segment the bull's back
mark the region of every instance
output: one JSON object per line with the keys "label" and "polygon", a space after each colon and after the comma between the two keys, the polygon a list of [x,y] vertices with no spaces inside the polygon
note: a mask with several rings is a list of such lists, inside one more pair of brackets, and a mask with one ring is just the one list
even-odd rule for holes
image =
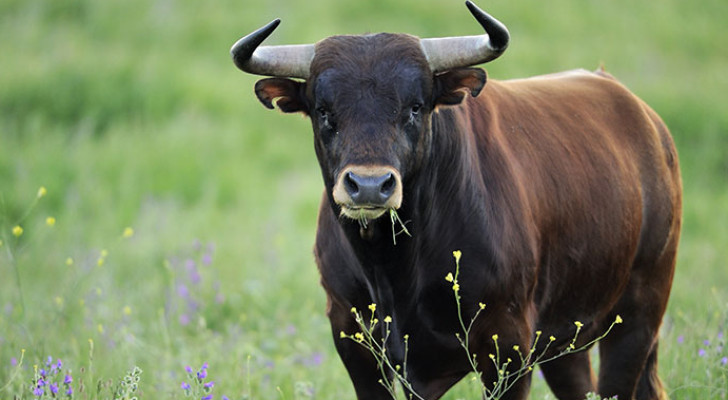
{"label": "bull's back", "polygon": [[[634,272],[636,259],[643,265],[658,257],[668,243],[675,219],[679,214],[679,180],[675,150],[666,127],[648,106],[611,77],[584,71],[574,71],[559,74],[515,81],[490,82],[478,102],[487,111],[482,117],[484,126],[475,129],[477,135],[491,135],[480,142],[500,149],[509,161],[512,179],[530,212],[530,220],[521,222],[532,226],[540,265],[536,299],[543,318],[549,320],[581,318],[595,309],[607,309],[618,300]],[[483,160],[483,173],[488,174],[493,167]],[[557,310],[571,309],[571,315],[558,315]],[[579,303],[574,305],[575,288],[579,288]],[[657,272],[671,275],[671,271]]]}

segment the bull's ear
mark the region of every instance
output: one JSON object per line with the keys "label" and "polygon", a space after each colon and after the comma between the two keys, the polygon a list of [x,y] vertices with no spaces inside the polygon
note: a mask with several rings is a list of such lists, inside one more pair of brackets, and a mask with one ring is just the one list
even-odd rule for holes
{"label": "bull's ear", "polygon": [[486,83],[486,75],[485,71],[479,68],[460,68],[451,70],[435,76],[434,96],[436,105],[455,105],[462,102],[466,94],[470,94],[472,97],[476,97],[480,92]]}
{"label": "bull's ear", "polygon": [[305,82],[301,82],[285,78],[266,78],[257,82],[255,86],[255,91],[256,95],[263,105],[270,109],[274,109],[274,102],[285,113],[301,112],[308,114],[308,109],[305,97]]}

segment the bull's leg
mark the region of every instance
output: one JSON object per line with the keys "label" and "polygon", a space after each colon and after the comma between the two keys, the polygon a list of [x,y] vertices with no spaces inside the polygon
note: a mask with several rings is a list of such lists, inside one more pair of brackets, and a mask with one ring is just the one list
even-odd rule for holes
{"label": "bull's leg", "polygon": [[619,399],[655,400],[667,398],[657,374],[657,343],[659,330],[668,300],[675,262],[675,250],[677,246],[677,235],[672,235],[670,241],[655,262],[648,262],[645,257],[638,257],[629,283],[621,299],[613,310],[613,314],[622,315],[623,323],[615,326],[612,331],[599,343],[600,356],[599,395],[607,397],[617,395]]}
{"label": "bull's leg", "polygon": [[[475,352],[478,354],[477,361],[482,374],[482,382],[488,390],[494,388],[494,382],[500,381],[503,388],[503,382],[508,382],[509,390],[498,399],[503,400],[524,400],[528,398],[532,375],[529,371],[515,381],[504,381],[503,375],[515,376],[518,371],[525,372],[528,366],[521,363],[521,356],[531,348],[532,342],[532,318],[528,314],[532,309],[519,316],[510,313],[496,314],[501,324],[492,328],[498,339],[498,351],[494,345],[493,333],[486,334],[485,347]],[[500,365],[496,365],[490,356],[498,353],[500,357]],[[499,371],[503,369],[506,365],[506,373],[502,375]]]}
{"label": "bull's leg", "polygon": [[599,343],[600,355],[599,394],[606,397],[618,396],[619,399],[634,399],[638,382],[645,369],[647,359],[656,344],[657,327],[648,325],[644,320],[633,315],[627,315],[622,325],[618,325]]}
{"label": "bull's leg", "polygon": [[583,400],[588,392],[596,392],[596,378],[592,370],[590,360],[590,356],[588,350],[563,356],[549,362],[539,365],[549,386],[556,397],[560,400]]}
{"label": "bull's leg", "polygon": [[662,400],[667,399],[667,396],[657,372],[657,360],[658,346],[656,342],[649,354],[644,368],[637,386],[636,399],[657,399]]}
{"label": "bull's leg", "polygon": [[[331,301],[329,315],[336,349],[348,372],[355,389],[357,400],[377,400],[392,399],[386,388],[379,381],[383,379],[383,374],[378,367],[375,359],[369,351],[353,340],[340,337],[341,332],[351,335],[360,331],[349,309],[344,310],[339,304]],[[387,379],[392,380],[391,373],[386,373]]]}

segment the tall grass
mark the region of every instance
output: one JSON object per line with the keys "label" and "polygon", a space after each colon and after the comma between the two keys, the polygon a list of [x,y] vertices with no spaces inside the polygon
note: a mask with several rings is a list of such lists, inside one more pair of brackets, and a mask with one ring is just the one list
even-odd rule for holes
{"label": "tall grass", "polygon": [[[191,384],[184,367],[209,364],[216,398],[349,399],[354,391],[334,350],[311,251],[322,184],[313,152],[310,125],[305,119],[265,111],[251,93],[255,79],[234,69],[227,52],[234,40],[278,16],[284,20],[271,43],[313,42],[331,34],[398,31],[424,36],[475,34],[479,29],[460,2],[434,1],[365,2],[221,1],[213,3],[167,0],[90,1],[7,0],[0,2],[0,314],[0,398],[31,398],[35,364],[41,368],[50,356],[62,360],[64,373],[70,370],[78,398],[109,398],[135,365],[142,370],[136,396],[151,399],[183,397],[182,381]],[[728,308],[728,276],[725,272],[728,236],[728,74],[728,54],[721,48],[728,2],[712,0],[689,6],[675,0],[638,4],[626,2],[527,1],[478,3],[509,25],[513,39],[507,54],[487,67],[490,79],[505,79],[580,67],[593,69],[602,64],[656,109],[672,129],[681,157],[685,188],[684,229],[673,290],[661,340],[660,370],[674,399],[725,398],[724,338]],[[467,379],[445,397],[454,400],[474,393]],[[550,396],[537,373],[532,398]],[[13,234],[14,226],[22,226],[22,236]],[[38,187],[44,186],[47,194],[38,198]]]}

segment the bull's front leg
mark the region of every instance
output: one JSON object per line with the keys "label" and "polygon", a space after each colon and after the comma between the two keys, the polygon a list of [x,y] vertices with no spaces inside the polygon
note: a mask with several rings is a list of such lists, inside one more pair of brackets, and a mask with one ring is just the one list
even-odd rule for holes
{"label": "bull's front leg", "polygon": [[341,338],[341,331],[350,336],[361,331],[361,327],[357,324],[351,309],[335,301],[330,301],[329,317],[336,349],[349,374],[350,378],[353,383],[358,400],[380,400],[393,398],[381,382],[386,377],[391,383],[393,378],[390,371],[382,371],[378,366],[375,358],[370,351],[359,343],[347,337]]}
{"label": "bull's front leg", "polygon": [[474,341],[472,349],[477,355],[478,368],[481,373],[482,384],[497,398],[503,400],[524,400],[528,398],[532,375],[528,364],[522,364],[521,359],[526,357],[532,345],[531,318],[510,311],[508,312],[497,312],[482,320],[485,322],[490,321],[499,321],[495,324],[490,324],[477,335],[477,340],[472,337],[470,341]]}

